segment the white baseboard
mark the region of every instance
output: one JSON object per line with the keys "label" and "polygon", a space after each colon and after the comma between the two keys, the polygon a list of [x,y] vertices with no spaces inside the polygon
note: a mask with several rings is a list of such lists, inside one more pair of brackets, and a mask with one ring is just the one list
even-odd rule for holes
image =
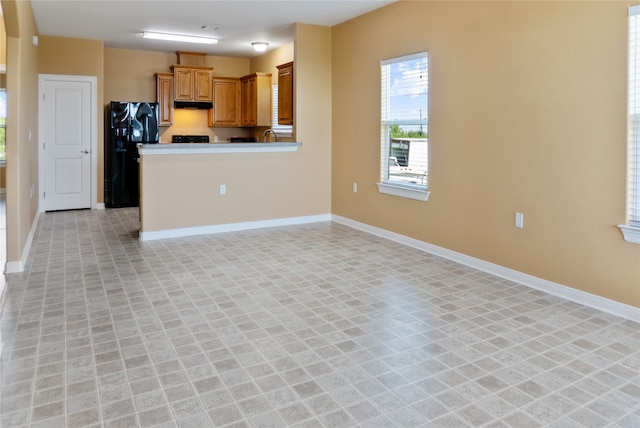
{"label": "white baseboard", "polygon": [[24,271],[28,258],[34,235],[37,228],[38,223],[39,219],[41,213],[38,211],[34,219],[24,247],[22,253],[20,261],[7,261],[5,264],[5,268],[4,273],[7,274],[14,273],[18,273]]}
{"label": "white baseboard", "polygon": [[570,287],[524,273],[492,263],[412,238],[362,223],[337,215],[332,215],[332,220],[338,223],[426,252],[451,260],[537,290],[614,315],[622,317],[633,321],[640,322],[640,308],[628,305]]}
{"label": "white baseboard", "polygon": [[96,205],[96,209],[99,210],[104,210],[105,208],[105,204],[103,203],[97,203]]}
{"label": "white baseboard", "polygon": [[235,223],[184,228],[146,232],[140,232],[139,237],[140,241],[146,241],[173,238],[229,232],[264,228],[286,226],[311,223],[331,221],[331,214],[318,215],[277,219]]}

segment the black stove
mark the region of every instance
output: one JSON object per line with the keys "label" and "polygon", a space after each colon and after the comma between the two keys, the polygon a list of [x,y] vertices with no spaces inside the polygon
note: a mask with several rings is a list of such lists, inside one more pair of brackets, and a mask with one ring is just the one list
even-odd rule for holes
{"label": "black stove", "polygon": [[209,135],[173,135],[171,143],[209,143]]}

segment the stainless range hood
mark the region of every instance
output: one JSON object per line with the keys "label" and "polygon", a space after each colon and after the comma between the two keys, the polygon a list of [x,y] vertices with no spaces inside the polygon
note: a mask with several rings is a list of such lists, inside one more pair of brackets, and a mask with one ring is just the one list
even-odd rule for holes
{"label": "stainless range hood", "polygon": [[213,103],[211,102],[207,102],[185,101],[176,101],[174,102],[174,106],[175,108],[186,109],[204,109],[208,110],[213,108]]}

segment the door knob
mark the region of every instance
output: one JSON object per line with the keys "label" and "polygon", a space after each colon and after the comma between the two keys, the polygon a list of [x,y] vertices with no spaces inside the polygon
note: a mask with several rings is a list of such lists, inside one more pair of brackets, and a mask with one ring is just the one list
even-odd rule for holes
{"label": "door knob", "polygon": [[80,153],[87,154],[89,154],[89,151],[87,150],[83,150],[85,151],[80,151]]}

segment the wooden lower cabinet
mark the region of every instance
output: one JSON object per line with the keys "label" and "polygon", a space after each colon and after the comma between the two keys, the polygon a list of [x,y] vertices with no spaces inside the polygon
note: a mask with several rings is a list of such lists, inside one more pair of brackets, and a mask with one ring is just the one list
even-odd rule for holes
{"label": "wooden lower cabinet", "polygon": [[213,109],[209,110],[208,115],[208,126],[213,127],[236,127],[240,126],[241,112],[241,86],[239,78],[214,77],[213,82]]}
{"label": "wooden lower cabinet", "polygon": [[158,126],[167,127],[173,125],[173,112],[174,108],[173,97],[173,81],[174,77],[173,73],[155,73],[156,81],[156,91],[157,101],[159,105],[158,122]]}

